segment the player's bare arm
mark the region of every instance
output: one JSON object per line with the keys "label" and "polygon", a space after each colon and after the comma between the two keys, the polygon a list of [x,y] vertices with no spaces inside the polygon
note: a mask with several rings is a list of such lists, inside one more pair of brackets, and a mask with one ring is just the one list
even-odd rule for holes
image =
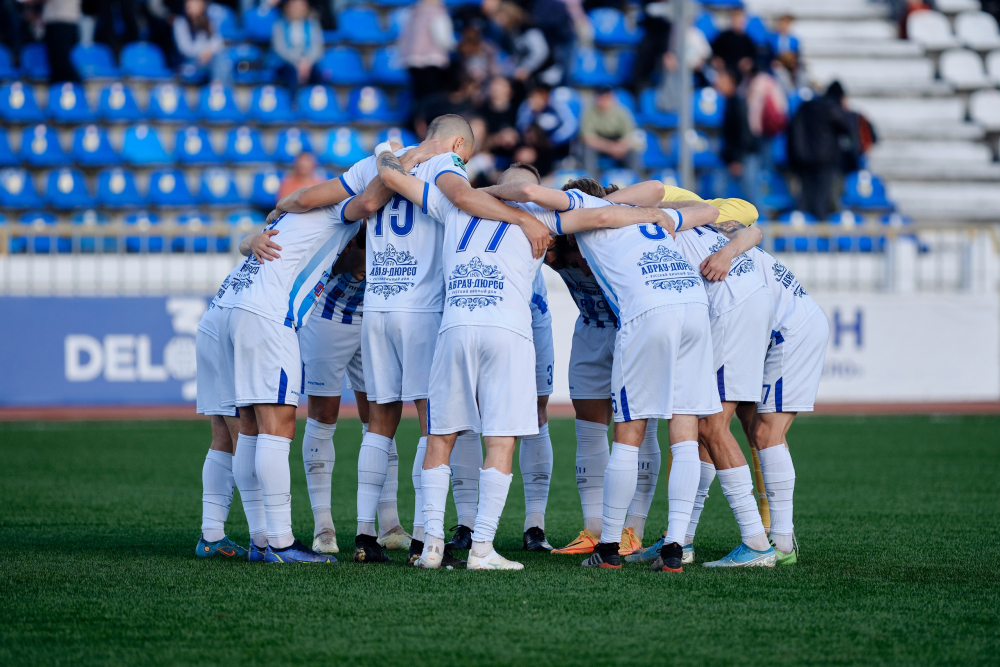
{"label": "player's bare arm", "polygon": [[617,228],[640,224],[655,224],[662,227],[673,236],[676,225],[672,217],[659,208],[628,206],[605,206],[600,208],[586,209],[576,209],[560,213],[561,228],[564,233],[572,233],[601,228]]}
{"label": "player's bare arm", "polygon": [[571,204],[569,196],[566,192],[545,187],[535,183],[520,181],[522,182],[509,182],[480,189],[480,190],[498,199],[522,203],[534,203],[549,210],[562,211],[569,209]]}
{"label": "player's bare arm", "polygon": [[636,206],[656,207],[661,205],[665,188],[660,180],[649,180],[632,185],[616,191],[606,196],[605,200],[617,203],[624,203]]}
{"label": "player's bare arm", "polygon": [[730,271],[733,259],[760,243],[763,235],[758,227],[747,227],[735,221],[726,221],[708,226],[729,238],[730,242],[704,260],[701,265],[700,270],[706,280],[715,281],[723,281]]}

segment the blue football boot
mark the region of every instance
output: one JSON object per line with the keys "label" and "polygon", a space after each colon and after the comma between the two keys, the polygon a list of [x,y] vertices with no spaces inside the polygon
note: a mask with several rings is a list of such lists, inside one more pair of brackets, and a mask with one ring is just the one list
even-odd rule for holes
{"label": "blue football boot", "polygon": [[196,556],[201,558],[216,557],[227,558],[244,557],[247,553],[246,549],[233,542],[226,536],[215,542],[207,542],[202,535],[200,538],[196,548]]}
{"label": "blue football boot", "polygon": [[251,540],[250,547],[247,553],[247,558],[249,562],[265,562],[265,555],[267,547],[257,547]]}
{"label": "blue football boot", "polygon": [[659,556],[659,552],[663,544],[663,536],[659,540],[649,547],[643,550],[636,552],[625,557],[625,562],[652,562]]}
{"label": "blue football boot", "polygon": [[775,551],[770,545],[766,551],[758,551],[753,549],[742,543],[721,560],[703,563],[703,566],[713,568],[758,567],[774,567],[776,563],[776,556]]}
{"label": "blue football boot", "polygon": [[336,563],[337,559],[331,555],[318,553],[305,546],[301,541],[295,540],[290,546],[282,549],[275,549],[269,544],[264,555],[264,561],[268,563]]}

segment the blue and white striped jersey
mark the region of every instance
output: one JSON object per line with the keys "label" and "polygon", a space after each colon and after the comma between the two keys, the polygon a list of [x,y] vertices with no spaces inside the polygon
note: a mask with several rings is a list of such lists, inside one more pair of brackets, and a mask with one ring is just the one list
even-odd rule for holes
{"label": "blue and white striped jersey", "polygon": [[583,324],[597,328],[617,328],[617,319],[593,273],[588,274],[581,268],[573,266],[566,266],[557,270],[567,287],[578,308]]}
{"label": "blue and white striped jersey", "polygon": [[361,324],[366,281],[363,277],[359,280],[349,273],[344,273],[334,276],[329,280],[317,307],[319,311],[318,317],[346,324]]}
{"label": "blue and white striped jersey", "polygon": [[533,292],[530,304],[532,319],[532,323],[551,321],[551,313],[549,309],[547,289],[540,265],[532,287]]}

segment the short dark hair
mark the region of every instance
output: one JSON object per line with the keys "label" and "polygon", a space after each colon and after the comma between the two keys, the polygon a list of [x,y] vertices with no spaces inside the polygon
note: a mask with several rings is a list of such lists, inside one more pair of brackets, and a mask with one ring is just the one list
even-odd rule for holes
{"label": "short dark hair", "polygon": [[569,181],[562,187],[563,191],[574,189],[579,190],[584,193],[594,197],[603,198],[607,193],[604,187],[597,181],[591,178],[582,178]]}
{"label": "short dark hair", "polygon": [[519,162],[515,162],[508,167],[508,170],[515,169],[521,169],[529,172],[533,174],[538,183],[541,183],[541,176],[539,171],[534,165],[527,163]]}

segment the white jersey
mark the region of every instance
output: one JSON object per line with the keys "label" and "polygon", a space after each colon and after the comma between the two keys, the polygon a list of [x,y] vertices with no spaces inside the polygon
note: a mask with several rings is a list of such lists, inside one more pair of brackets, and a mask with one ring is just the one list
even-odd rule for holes
{"label": "white jersey", "polygon": [[[441,255],[443,229],[425,210],[398,194],[368,219],[366,253],[366,309],[373,312],[410,311],[415,312],[442,312],[444,301],[444,283]],[[467,179],[464,164],[459,156],[453,153],[444,153],[416,166],[410,173],[429,184],[434,184],[443,173],[455,173]],[[378,174],[374,155],[359,162],[339,178],[350,194],[361,193]],[[402,149],[394,154],[401,156],[409,149]]]}
{"label": "white jersey", "polygon": [[328,282],[324,291],[317,304],[317,316],[325,319],[346,324],[361,324],[366,281],[363,277],[359,280],[349,273],[343,273],[332,277]]}
{"label": "white jersey", "polygon": [[557,270],[567,287],[578,308],[581,320],[584,325],[600,328],[610,327],[617,328],[617,319],[592,270],[589,276],[581,267],[567,266]]}
{"label": "white jersey", "polygon": [[[727,312],[741,303],[752,294],[765,286],[762,276],[755,270],[755,263],[750,253],[742,253],[732,260],[730,270],[724,281],[705,281],[710,307],[710,313],[713,318]],[[729,239],[724,235],[708,227],[698,227],[677,233],[676,241],[681,253],[690,264],[697,268],[707,258],[729,243]]]}
{"label": "white jersey", "polygon": [[198,329],[204,332],[217,341],[219,338],[219,319],[216,310],[242,266],[243,262],[241,262],[234,267],[221,284],[216,294],[212,300],[208,305],[204,314],[199,322]]}
{"label": "white jersey", "polygon": [[[444,227],[443,261],[445,274],[446,297],[440,331],[457,326],[489,326],[509,329],[532,341],[530,304],[533,294],[533,284],[542,260],[533,258],[531,245],[519,227],[506,223],[473,217],[454,206],[436,186],[430,185],[425,200],[427,209]],[[555,225],[555,214],[531,204],[517,205],[542,220],[551,219],[547,224]]]}
{"label": "white jersey", "polygon": [[532,321],[536,323],[551,322],[551,314],[548,304],[548,300],[547,289],[540,265],[539,267],[532,286],[532,293],[530,305]]}
{"label": "white jersey", "polygon": [[281,258],[261,264],[251,253],[242,264],[229,289],[220,301],[220,305],[246,310],[296,330],[302,327],[310,315],[314,305],[326,287],[334,263],[349,241],[356,235],[361,223],[344,219],[344,212],[352,197],[334,206],[318,208],[302,214],[284,213],[264,229],[277,229],[281,250]]}
{"label": "white jersey", "polygon": [[[642,224],[614,229],[596,229],[575,233],[576,241],[602,289],[620,325],[654,308],[670,305],[697,303],[708,305],[707,297],[701,276],[681,254],[676,243],[665,230],[654,224]],[[569,190],[570,210],[578,208],[593,208],[616,205],[576,190]],[[557,223],[549,228],[557,234],[562,234],[560,219],[555,215]],[[682,219],[677,211],[666,210],[678,222]],[[538,218],[547,224],[547,218]]]}
{"label": "white jersey", "polygon": [[757,270],[771,290],[774,306],[775,325],[780,332],[791,333],[799,330],[819,307],[788,268],[771,255],[759,248],[754,248],[750,252],[757,266]]}

